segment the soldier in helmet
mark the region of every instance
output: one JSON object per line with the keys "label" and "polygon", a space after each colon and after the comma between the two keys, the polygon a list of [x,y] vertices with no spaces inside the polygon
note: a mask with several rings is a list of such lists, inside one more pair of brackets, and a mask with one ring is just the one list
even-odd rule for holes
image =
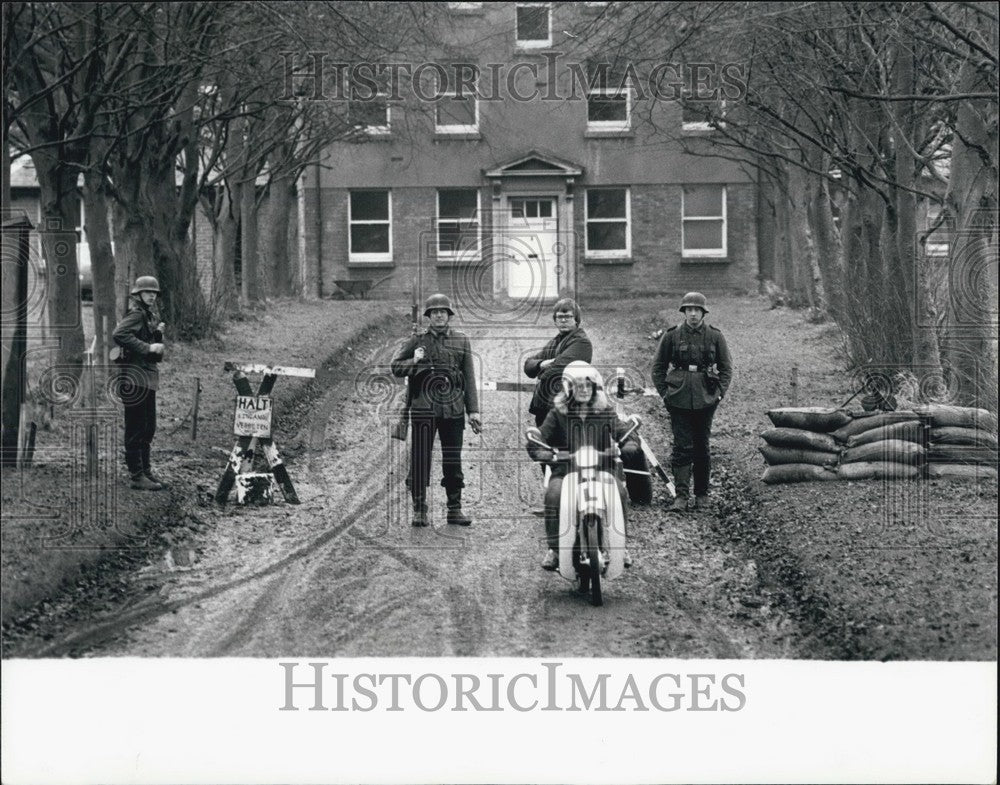
{"label": "soldier in helmet", "polygon": [[112,351],[112,358],[119,367],[118,390],[124,405],[125,435],[124,441],[126,465],[131,478],[131,488],[142,490],[160,490],[167,485],[152,472],[150,452],[152,440],[156,430],[156,393],[159,381],[158,363],[162,360],[164,351],[163,334],[164,325],[153,310],[160,290],[157,279],[152,276],[139,276],[131,290],[126,314],[114,329],[113,338],[116,346]]}
{"label": "soldier in helmet", "polygon": [[[709,313],[705,296],[697,291],[685,295],[680,306],[685,321],[668,329],[660,339],[652,369],[653,382],[669,413],[673,435],[672,467],[678,494],[668,512],[680,512],[703,508],[708,494],[711,464],[709,441],[713,416],[719,403],[727,392],[732,376],[732,363],[726,342],[720,330],[706,323],[703,318]],[[694,498],[689,497],[693,472]]]}
{"label": "soldier in helmet", "polygon": [[461,461],[461,454],[466,414],[474,432],[480,433],[481,423],[470,343],[466,335],[450,327],[449,322],[454,313],[449,298],[439,293],[426,298],[424,314],[430,321],[430,329],[409,339],[391,361],[392,373],[398,377],[409,377],[410,421],[412,426],[410,476],[408,480],[413,501],[413,526],[428,525],[426,495],[429,484],[432,453],[435,433],[439,434],[442,456],[443,484],[447,497],[447,523],[468,526],[472,520],[462,511],[462,490],[464,483]]}

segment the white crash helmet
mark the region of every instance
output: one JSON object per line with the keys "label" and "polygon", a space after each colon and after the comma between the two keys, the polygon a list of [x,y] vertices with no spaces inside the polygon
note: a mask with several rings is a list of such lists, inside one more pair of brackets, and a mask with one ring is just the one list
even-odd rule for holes
{"label": "white crash helmet", "polygon": [[582,361],[573,361],[564,368],[562,375],[562,388],[564,393],[568,398],[572,393],[572,385],[575,380],[587,379],[593,384],[596,390],[603,389],[603,380],[599,372],[589,363]]}

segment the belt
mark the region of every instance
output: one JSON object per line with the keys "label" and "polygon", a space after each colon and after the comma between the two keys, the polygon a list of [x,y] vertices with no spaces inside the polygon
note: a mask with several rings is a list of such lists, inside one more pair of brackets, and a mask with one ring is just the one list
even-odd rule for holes
{"label": "belt", "polygon": [[697,365],[689,365],[685,366],[681,365],[675,365],[675,370],[685,371],[690,372],[695,372],[704,371],[707,369]]}

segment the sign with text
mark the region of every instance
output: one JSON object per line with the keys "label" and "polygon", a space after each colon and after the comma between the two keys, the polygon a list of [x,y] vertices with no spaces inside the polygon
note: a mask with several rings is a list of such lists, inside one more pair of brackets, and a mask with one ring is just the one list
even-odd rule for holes
{"label": "sign with text", "polygon": [[270,396],[237,395],[236,400],[234,426],[234,433],[239,436],[264,437],[271,437],[272,400]]}

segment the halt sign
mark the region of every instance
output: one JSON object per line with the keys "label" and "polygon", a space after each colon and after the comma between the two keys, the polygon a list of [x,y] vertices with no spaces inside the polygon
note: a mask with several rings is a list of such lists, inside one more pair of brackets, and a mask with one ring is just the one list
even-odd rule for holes
{"label": "halt sign", "polygon": [[270,396],[237,395],[235,408],[234,429],[235,435],[244,436],[269,438],[271,434],[272,400]]}

